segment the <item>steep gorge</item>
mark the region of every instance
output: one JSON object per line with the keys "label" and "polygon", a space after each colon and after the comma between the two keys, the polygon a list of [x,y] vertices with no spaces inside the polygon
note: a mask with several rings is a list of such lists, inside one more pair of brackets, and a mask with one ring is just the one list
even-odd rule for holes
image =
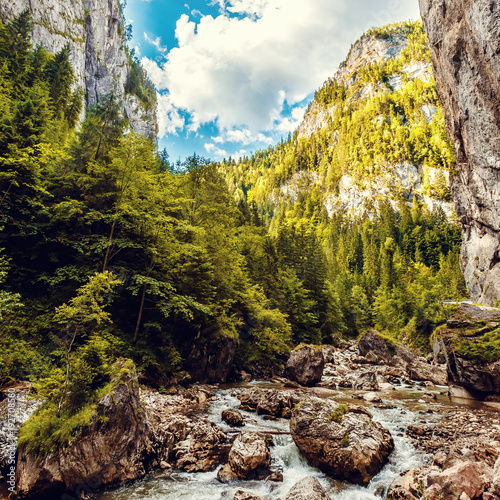
{"label": "steep gorge", "polygon": [[440,96],[448,130],[457,153],[457,169],[452,179],[452,191],[463,233],[462,266],[471,296],[475,301],[494,305],[500,301],[500,62],[500,4],[495,0],[420,0],[420,6],[430,44],[437,85]]}
{"label": "steep gorge", "polygon": [[[126,47],[124,35],[125,28],[119,0],[0,0],[0,19],[5,21],[14,18],[26,9],[30,10],[33,23],[32,41],[34,46],[41,45],[48,51],[55,54],[69,43],[71,54],[70,60],[75,74],[75,88],[79,87],[85,92],[87,106],[93,105],[103,96],[112,92],[123,101],[122,108],[124,116],[128,119],[133,130],[147,137],[155,138],[157,133],[156,116],[156,95],[153,88],[142,88],[148,85],[141,70]],[[135,85],[131,85],[131,80],[134,76],[139,78]]]}

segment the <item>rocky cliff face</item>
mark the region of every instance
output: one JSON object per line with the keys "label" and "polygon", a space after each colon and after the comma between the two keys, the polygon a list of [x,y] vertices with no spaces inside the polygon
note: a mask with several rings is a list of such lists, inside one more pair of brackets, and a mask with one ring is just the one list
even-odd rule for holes
{"label": "rocky cliff face", "polygon": [[136,132],[154,138],[157,132],[156,126],[155,109],[148,110],[135,95],[125,94],[125,86],[131,69],[129,58],[124,45],[122,13],[118,0],[0,0],[0,18],[4,20],[10,19],[20,14],[25,9],[30,9],[34,25],[32,41],[34,45],[42,44],[49,52],[56,53],[69,43],[71,50],[71,60],[76,78],[76,85],[85,91],[88,106],[97,103],[99,97],[112,91],[123,98],[123,115],[130,120],[131,126]]}
{"label": "rocky cliff face", "polygon": [[500,58],[500,3],[496,0],[420,0],[420,8],[430,43],[437,84],[441,99],[448,130],[457,152],[457,172],[452,181],[452,189],[457,211],[462,224],[464,241],[462,253],[463,270],[472,298],[478,302],[493,304],[500,302]]}

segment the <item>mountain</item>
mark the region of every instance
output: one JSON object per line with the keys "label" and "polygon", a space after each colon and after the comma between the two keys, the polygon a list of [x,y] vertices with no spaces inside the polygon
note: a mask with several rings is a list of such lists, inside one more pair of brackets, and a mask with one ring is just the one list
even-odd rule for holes
{"label": "mountain", "polygon": [[6,21],[14,18],[28,8],[33,22],[32,42],[34,46],[41,45],[49,52],[55,54],[68,45],[70,49],[70,59],[75,77],[75,88],[81,88],[85,94],[87,106],[95,104],[103,96],[112,92],[123,101],[122,109],[123,115],[129,120],[133,130],[148,137],[156,138],[157,133],[156,114],[156,93],[137,60],[125,45],[125,25],[119,0],[0,0],[0,19]]}
{"label": "mountain", "polygon": [[500,95],[500,5],[497,1],[485,0],[473,2],[463,2],[459,0],[447,0],[443,2],[420,1],[421,10],[429,37],[438,86],[449,132],[457,152],[457,170],[452,179],[452,190],[463,232],[462,265],[471,296],[475,301],[494,305],[500,303],[500,117],[499,109]]}
{"label": "mountain", "polygon": [[418,199],[430,209],[441,208],[449,218],[455,216],[448,186],[450,166],[454,160],[454,152],[448,138],[433,76],[431,60],[422,23],[404,23],[370,31],[355,43],[336,75],[318,90],[294,136],[278,146],[237,162],[229,162],[229,178],[237,195],[245,192],[249,200],[255,200],[259,205],[276,207],[296,198],[301,189],[316,191],[329,215],[340,212],[358,216],[380,207],[381,202],[388,201],[395,207],[402,196],[408,203]]}

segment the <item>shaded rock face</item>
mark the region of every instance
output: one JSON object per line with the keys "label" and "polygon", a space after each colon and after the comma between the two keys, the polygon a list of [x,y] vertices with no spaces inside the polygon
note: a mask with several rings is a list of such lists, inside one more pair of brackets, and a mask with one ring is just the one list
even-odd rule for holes
{"label": "shaded rock face", "polygon": [[464,343],[470,346],[472,352],[475,343],[480,345],[484,335],[489,335],[500,327],[500,309],[480,307],[468,304],[461,304],[453,317],[448,320],[446,328],[441,329],[439,335],[439,342],[443,348],[447,362],[448,376],[450,386],[459,386],[471,391],[470,395],[481,398],[489,394],[500,394],[500,360],[490,362],[479,357],[467,357],[459,353],[457,347]]}
{"label": "shaded rock face", "polygon": [[290,429],[292,437],[298,447],[310,463],[336,479],[345,480],[357,484],[367,484],[373,476],[381,470],[394,446],[393,440],[389,432],[379,424],[373,421],[369,412],[363,408],[353,405],[340,405],[332,400],[324,400],[317,398],[307,398],[299,403],[293,412],[290,424]]}
{"label": "shaded rock face", "polygon": [[371,353],[373,355],[376,362],[384,361],[388,361],[391,356],[387,342],[376,332],[372,330],[367,332],[360,338],[358,346],[359,352],[361,356],[366,356]]}
{"label": "shaded rock face", "polygon": [[284,500],[331,500],[324,489],[319,482],[315,477],[306,477],[294,485],[287,495]]}
{"label": "shaded rock face", "polygon": [[136,479],[145,475],[149,466],[155,464],[154,441],[154,433],[151,427],[148,413],[141,406],[137,377],[134,371],[129,374],[127,379],[99,401],[97,411],[108,421],[104,422],[97,419],[65,448],[53,452],[42,458],[27,452],[24,447],[19,448],[16,476],[17,493],[23,498],[32,498],[45,495],[49,496],[50,491],[74,490],[78,485],[86,483],[93,478],[98,478],[101,485],[112,485]]}
{"label": "shaded rock face", "polygon": [[430,43],[436,81],[449,133],[456,150],[458,173],[452,178],[452,192],[463,231],[462,268],[472,299],[476,302],[494,305],[500,300],[500,67],[500,3],[495,0],[419,0],[421,12]]}
{"label": "shaded rock face", "polygon": [[301,384],[307,386],[311,386],[321,381],[325,362],[324,359],[322,349],[304,345],[292,351],[286,366],[286,376],[291,380],[296,381]]}
{"label": "shaded rock face", "polygon": [[100,97],[113,91],[123,99],[123,115],[129,119],[133,130],[147,137],[155,138],[157,134],[155,110],[147,111],[136,96],[125,94],[125,86],[130,70],[129,60],[124,45],[122,16],[118,0],[9,0],[0,2],[0,18],[4,20],[11,19],[26,9],[30,9],[34,24],[32,41],[34,46],[40,44],[53,53],[59,52],[66,44],[70,44],[72,65],[76,79],[75,87],[82,87],[87,97],[87,104],[92,105],[99,101]]}
{"label": "shaded rock face", "polygon": [[208,343],[198,342],[196,338],[192,350],[186,362],[185,368],[189,371],[192,380],[213,383],[226,382],[233,367],[238,345],[237,339],[227,337],[220,340],[216,343]]}

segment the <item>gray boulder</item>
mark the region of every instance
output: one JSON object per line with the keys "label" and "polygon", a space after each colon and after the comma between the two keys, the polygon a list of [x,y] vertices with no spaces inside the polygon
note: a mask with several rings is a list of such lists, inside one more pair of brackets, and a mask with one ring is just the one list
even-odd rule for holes
{"label": "gray boulder", "polygon": [[316,346],[302,345],[292,351],[286,366],[286,375],[289,379],[306,386],[312,386],[321,381],[325,363],[322,349]]}

